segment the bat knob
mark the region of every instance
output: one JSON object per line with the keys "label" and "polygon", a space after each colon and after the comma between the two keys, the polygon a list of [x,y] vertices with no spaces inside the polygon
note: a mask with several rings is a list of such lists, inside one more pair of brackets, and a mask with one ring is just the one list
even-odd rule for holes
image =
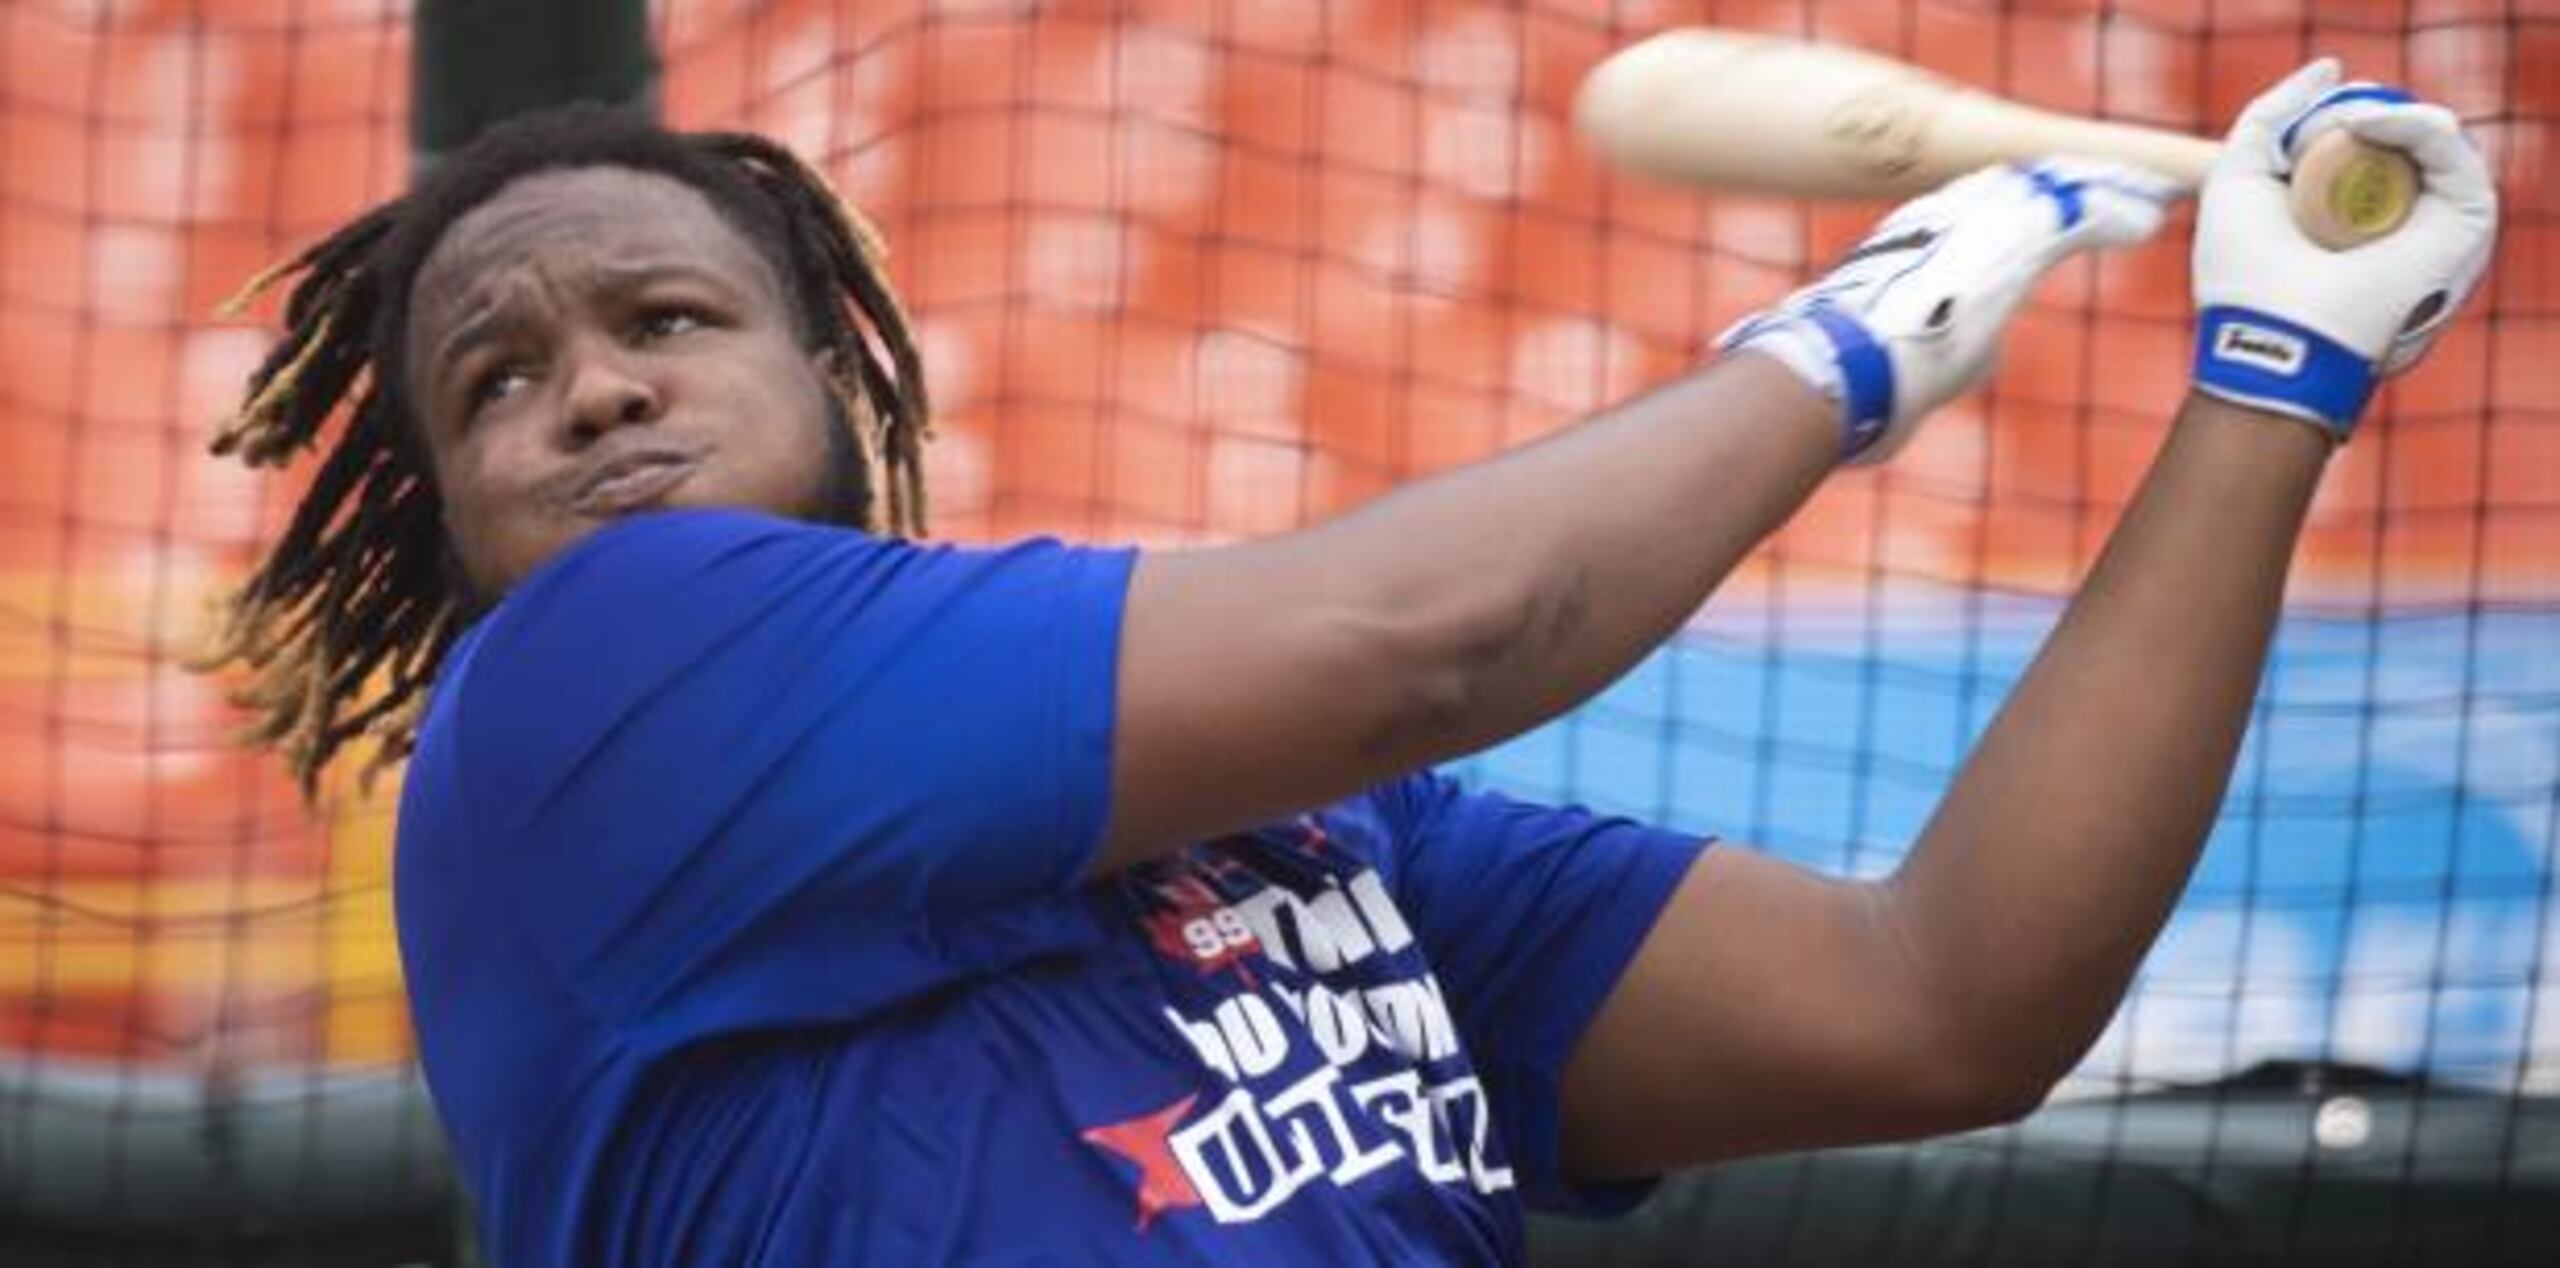
{"label": "bat knob", "polygon": [[2365,143],[2343,130],[2332,130],[2313,139],[2293,166],[2289,202],[2295,221],[2314,242],[2332,250],[2345,250],[2391,233],[2405,221],[2415,203],[2420,183],[2415,163],[2401,151]]}

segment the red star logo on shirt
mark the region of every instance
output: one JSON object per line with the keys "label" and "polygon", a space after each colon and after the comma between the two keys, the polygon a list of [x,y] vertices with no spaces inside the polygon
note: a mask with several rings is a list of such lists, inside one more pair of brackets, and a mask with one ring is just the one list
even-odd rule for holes
{"label": "red star logo on shirt", "polygon": [[1143,1233],[1158,1214],[1170,1208],[1200,1205],[1199,1196],[1173,1156],[1168,1143],[1169,1134],[1197,1100],[1197,1094],[1188,1095],[1156,1112],[1083,1131],[1081,1139],[1124,1157],[1138,1166],[1137,1205],[1137,1230]]}

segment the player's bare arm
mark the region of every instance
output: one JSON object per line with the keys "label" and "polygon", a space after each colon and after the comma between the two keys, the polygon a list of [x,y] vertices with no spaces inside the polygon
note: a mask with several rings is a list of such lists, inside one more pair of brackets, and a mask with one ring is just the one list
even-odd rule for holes
{"label": "player's bare arm", "polygon": [[1597,1174],[1636,1174],[1724,1156],[1969,1128],[2030,1110],[2097,1035],[2187,877],[2224,786],[2278,607],[2286,561],[2330,445],[2313,431],[2199,396],[2183,410],[2167,447],[2068,615],[1980,743],[1899,873],[1874,884],[1817,877],[1742,850],[1713,850],[1695,866],[1584,1044],[1568,1091],[1575,1156]]}
{"label": "player's bare arm", "polygon": [[[2331,107],[2335,67],[2320,63],[2252,105],[2207,189],[2197,234],[2198,383],[2131,508],[2045,648],[1975,750],[1898,873],[1875,884],[1817,878],[1741,851],[1715,851],[1695,865],[1576,1054],[1566,1085],[1569,1156],[1591,1176],[1636,1174],[1750,1152],[1938,1132],[2004,1120],[2031,1109],[2098,1035],[2184,884],[2220,801],[2278,611],[2288,560],[2331,448],[2347,434],[2375,377],[2414,362],[2479,275],[2495,222],[2495,203],[2480,160],[2441,108],[2374,101]],[[2410,152],[2423,165],[2428,190],[2403,233],[2345,257],[2304,241],[2286,213],[2271,138],[2297,118]],[[2294,340],[2300,373],[2278,374],[2253,359],[2251,339]]]}

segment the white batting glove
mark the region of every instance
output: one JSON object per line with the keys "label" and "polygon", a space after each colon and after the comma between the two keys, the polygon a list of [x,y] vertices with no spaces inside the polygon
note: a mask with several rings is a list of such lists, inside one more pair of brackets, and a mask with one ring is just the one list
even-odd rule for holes
{"label": "white batting glove", "polygon": [[[2498,201],[2485,164],[2449,111],[2375,84],[2339,84],[2336,61],[2324,58],[2300,69],[2251,103],[2240,115],[2202,191],[2192,263],[2192,288],[2199,315],[2194,371],[2196,386],[2211,395],[2312,421],[2343,442],[2379,378],[2409,366],[2429,347],[2485,271],[2495,234]],[[2297,227],[2288,208],[2286,180],[2296,156],[2321,133],[2343,126],[2362,140],[2407,152],[2420,170],[2420,193],[2404,225],[2382,238],[2337,252],[2318,246]]]}
{"label": "white batting glove", "polygon": [[2029,164],[1994,166],[1968,175],[1898,208],[1824,277],[1727,330],[1717,342],[1727,352],[1746,349],[1772,356],[1841,406],[1846,462],[1877,463],[1897,451],[1927,413],[1973,386],[1992,366],[2003,329],[2033,283],[2053,265],[2080,249],[2137,242],[2155,231],[2176,186],[2145,169],[2095,160],[2056,158]]}

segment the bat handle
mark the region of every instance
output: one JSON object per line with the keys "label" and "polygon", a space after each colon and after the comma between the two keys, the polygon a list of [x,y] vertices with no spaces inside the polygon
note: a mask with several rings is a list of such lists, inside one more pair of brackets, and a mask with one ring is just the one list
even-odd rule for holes
{"label": "bat handle", "polygon": [[[1960,169],[1977,162],[2069,151],[2137,163],[2195,188],[2207,178],[2221,147],[2216,142],[2182,133],[2047,113],[1968,91],[1952,96],[1934,117],[1938,136],[1961,148],[1950,163]],[[2294,220],[2313,241],[2330,250],[2344,250],[2390,234],[2406,221],[2421,186],[2416,164],[2402,151],[2365,142],[2343,129],[2330,129],[2315,136],[2295,157],[2288,200]],[[1960,147],[1966,138],[1975,138],[1980,151]]]}
{"label": "bat handle", "polygon": [[2315,242],[2334,251],[2348,249],[2392,233],[2408,218],[2421,185],[2416,164],[2403,152],[2359,140],[2340,128],[2316,136],[2294,163],[2289,202],[2296,224]]}

